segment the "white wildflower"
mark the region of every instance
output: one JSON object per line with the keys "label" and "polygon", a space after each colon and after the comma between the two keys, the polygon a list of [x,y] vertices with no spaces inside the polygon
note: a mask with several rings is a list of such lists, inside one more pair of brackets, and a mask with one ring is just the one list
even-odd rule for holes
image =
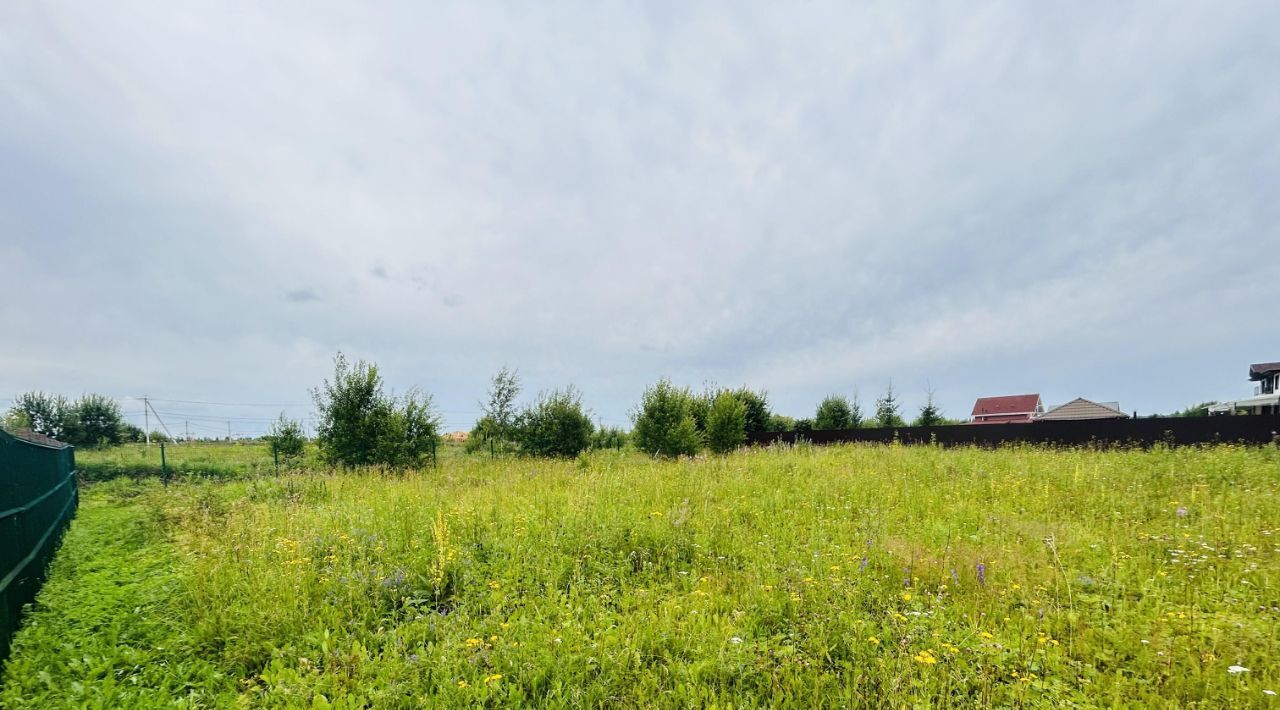
{"label": "white wildflower", "polygon": [[1227,668],[1228,673],[1233,674],[1239,674],[1249,672],[1248,668],[1238,665],[1233,665]]}

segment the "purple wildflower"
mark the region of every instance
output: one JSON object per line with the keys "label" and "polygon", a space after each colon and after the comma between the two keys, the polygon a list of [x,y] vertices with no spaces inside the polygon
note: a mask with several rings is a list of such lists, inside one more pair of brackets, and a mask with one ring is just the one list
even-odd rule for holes
{"label": "purple wildflower", "polygon": [[951,568],[950,572],[954,583],[957,587],[960,585],[960,581],[958,577],[957,571],[953,568]]}
{"label": "purple wildflower", "polygon": [[980,585],[985,587],[985,563],[978,562],[976,567],[977,573],[977,577]]}
{"label": "purple wildflower", "polygon": [[869,557],[864,556],[861,561],[859,569],[860,572],[865,571],[866,568],[869,562]]}
{"label": "purple wildflower", "polygon": [[1188,511],[1186,507],[1178,507],[1176,510],[1176,515],[1181,518],[1185,518],[1188,514]]}

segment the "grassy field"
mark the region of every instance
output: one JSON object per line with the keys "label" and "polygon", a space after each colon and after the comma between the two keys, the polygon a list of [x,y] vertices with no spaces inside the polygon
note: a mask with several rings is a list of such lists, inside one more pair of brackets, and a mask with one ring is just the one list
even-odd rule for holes
{"label": "grassy field", "polygon": [[[164,455],[169,474],[176,478],[227,479],[274,475],[276,467],[270,446],[264,441],[198,442],[166,444]],[[80,449],[76,451],[76,462],[83,481],[96,482],[122,477],[160,477],[162,473],[160,445],[128,444],[106,449]],[[296,467],[313,469],[321,467],[317,451],[310,444],[301,459],[291,464]],[[441,461],[463,456],[461,444],[446,442],[441,445],[438,454]],[[290,468],[291,461],[280,461],[281,471]]]}
{"label": "grassy field", "polygon": [[438,469],[398,476],[319,474],[181,481],[165,488],[154,481],[122,479],[91,486],[35,611],[17,638],[0,695],[4,707],[457,707],[461,706],[642,707],[1025,705],[1267,707],[1280,691],[1280,451],[1231,447],[1113,452],[846,446],[747,451],[724,457],[659,463],[633,454],[600,453],[567,463],[451,457]]}

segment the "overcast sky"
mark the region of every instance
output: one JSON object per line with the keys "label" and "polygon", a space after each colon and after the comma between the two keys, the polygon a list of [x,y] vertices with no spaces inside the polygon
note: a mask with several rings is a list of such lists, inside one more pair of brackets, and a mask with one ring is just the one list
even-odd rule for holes
{"label": "overcast sky", "polygon": [[1280,3],[927,3],[557,3],[51,2],[0,3],[0,399],[31,389],[238,404],[231,406],[168,402],[155,405],[198,433],[255,432],[281,408],[302,417],[336,350],[377,362],[396,392],[416,385],[433,394],[450,430],[471,425],[491,374],[505,363],[520,370],[529,393],[573,382],[605,423],[622,424],[645,386],[659,378],[765,388],[776,411],[806,417],[825,393],[860,394],[865,410],[891,381],[913,415],[931,384],[946,415],[966,417],[976,396],[1039,391],[1048,405],[1081,395],[1142,412],[1173,410],[1200,400],[1251,394],[1247,364],[1280,358]]}

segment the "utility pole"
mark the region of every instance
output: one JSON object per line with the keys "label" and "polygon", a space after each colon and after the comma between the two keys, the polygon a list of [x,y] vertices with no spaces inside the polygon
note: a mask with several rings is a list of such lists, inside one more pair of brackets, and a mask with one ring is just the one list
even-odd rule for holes
{"label": "utility pole", "polygon": [[191,439],[189,427],[189,420],[184,420],[185,436],[185,440],[189,443]]}
{"label": "utility pole", "polygon": [[144,434],[146,446],[150,446],[149,405],[148,398],[145,394],[143,398],[144,406]]}
{"label": "utility pole", "polygon": [[228,429],[228,433],[227,440],[230,441],[232,437],[231,422],[229,419],[227,423]]}

